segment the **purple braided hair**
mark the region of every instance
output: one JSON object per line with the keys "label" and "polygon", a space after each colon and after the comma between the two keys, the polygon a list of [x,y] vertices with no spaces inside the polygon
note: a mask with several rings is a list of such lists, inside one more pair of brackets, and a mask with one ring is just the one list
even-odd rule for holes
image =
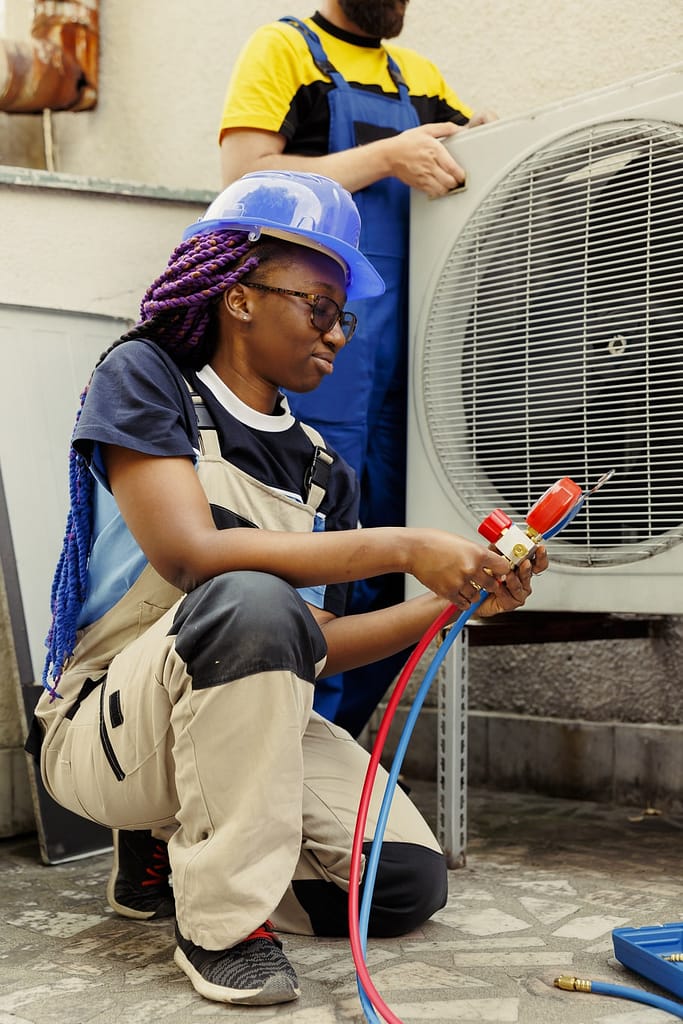
{"label": "purple braided hair", "polygon": [[[114,347],[128,340],[143,337],[156,343],[176,360],[201,366],[207,361],[214,339],[215,306],[222,294],[274,253],[281,253],[287,244],[274,239],[252,242],[245,232],[214,231],[192,236],[174,249],[165,270],[148,288],[141,302],[139,322],[100,357],[98,366]],[[53,699],[60,696],[57,687],[65,666],[75,650],[78,618],[87,592],[87,571],[92,538],[92,506],[94,482],[86,460],[71,446],[69,456],[69,479],[70,503],[62,549],[54,575],[51,593],[52,622],[45,642],[47,651],[41,682]],[[87,385],[81,395],[74,431],[78,423],[88,389]]]}
{"label": "purple braided hair", "polygon": [[172,253],[166,270],[150,285],[142,299],[139,322],[121,340],[144,336],[153,340],[173,356],[187,356],[205,342],[216,299],[259,264],[257,255],[244,259],[254,246],[245,233],[213,232],[193,236],[181,243]]}

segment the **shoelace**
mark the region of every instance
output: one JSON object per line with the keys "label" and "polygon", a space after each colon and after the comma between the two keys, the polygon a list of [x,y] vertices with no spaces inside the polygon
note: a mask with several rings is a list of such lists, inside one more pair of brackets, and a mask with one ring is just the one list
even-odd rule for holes
{"label": "shoelace", "polygon": [[141,882],[143,887],[159,886],[167,884],[170,870],[167,848],[164,843],[158,842],[155,846],[152,856],[152,864],[145,867],[145,872],[149,877]]}
{"label": "shoelace", "polygon": [[267,920],[266,922],[247,936],[244,942],[249,941],[254,939],[261,938],[277,943],[278,939],[271,922]]}

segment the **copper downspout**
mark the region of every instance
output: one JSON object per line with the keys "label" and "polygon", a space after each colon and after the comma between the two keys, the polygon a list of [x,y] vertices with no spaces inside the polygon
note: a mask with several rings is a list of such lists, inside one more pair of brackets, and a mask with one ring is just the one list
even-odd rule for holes
{"label": "copper downspout", "polygon": [[36,113],[46,110],[85,110],[94,108],[97,101],[98,49],[99,41],[98,0],[35,0],[30,42],[0,39],[0,111],[11,113]]}

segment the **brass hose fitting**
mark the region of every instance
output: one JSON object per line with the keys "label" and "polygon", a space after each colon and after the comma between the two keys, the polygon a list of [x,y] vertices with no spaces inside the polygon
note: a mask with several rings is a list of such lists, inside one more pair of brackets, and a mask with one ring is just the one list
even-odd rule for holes
{"label": "brass hose fitting", "polygon": [[554,986],[567,991],[578,991],[588,993],[592,991],[591,981],[577,978],[573,976],[563,975],[554,979]]}

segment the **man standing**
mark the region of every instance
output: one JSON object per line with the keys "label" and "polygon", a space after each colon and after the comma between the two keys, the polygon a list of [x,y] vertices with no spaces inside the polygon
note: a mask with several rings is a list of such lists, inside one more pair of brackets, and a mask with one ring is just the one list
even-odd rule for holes
{"label": "man standing", "polygon": [[[407,0],[322,0],[319,11],[303,21],[287,17],[258,29],[243,48],[229,83],[220,130],[222,169],[224,185],[248,171],[270,169],[309,171],[333,177],[353,194],[362,219],[360,247],[387,283],[384,296],[354,305],[359,324],[355,341],[320,388],[308,395],[287,395],[294,414],[315,426],[355,469],[361,482],[360,520],[363,526],[403,525],[405,518],[407,389],[407,289],[409,242],[409,195],[411,186],[437,198],[464,183],[464,173],[440,141],[466,126],[483,123],[488,116],[475,117],[448,86],[434,64],[414,51],[386,42],[401,34]],[[358,735],[406,657],[404,652],[388,660],[318,684],[316,710]],[[354,587],[351,610],[364,611],[396,604],[403,596],[403,578],[396,574],[363,581]]]}

